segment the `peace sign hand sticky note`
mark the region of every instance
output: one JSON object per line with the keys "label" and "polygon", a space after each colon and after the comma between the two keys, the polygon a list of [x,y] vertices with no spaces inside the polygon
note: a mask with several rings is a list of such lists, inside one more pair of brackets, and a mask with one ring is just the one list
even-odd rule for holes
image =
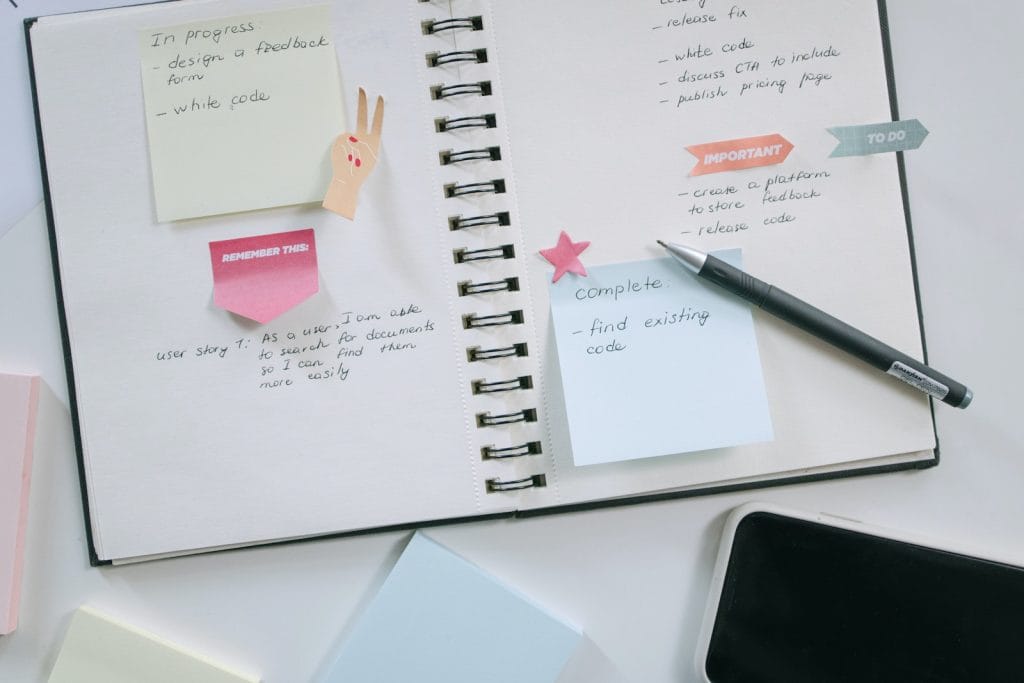
{"label": "peace sign hand sticky note", "polygon": [[359,93],[356,132],[344,132],[335,140],[331,154],[333,176],[324,199],[322,206],[348,219],[354,219],[360,188],[376,164],[381,141],[381,134],[384,112],[384,101],[381,96],[377,96],[371,129],[367,130],[367,99],[365,91],[360,87]]}

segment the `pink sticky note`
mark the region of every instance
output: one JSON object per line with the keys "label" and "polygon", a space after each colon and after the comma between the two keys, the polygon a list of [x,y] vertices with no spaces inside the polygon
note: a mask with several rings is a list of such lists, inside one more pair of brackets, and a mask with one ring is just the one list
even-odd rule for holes
{"label": "pink sticky note", "polygon": [[294,231],[213,242],[209,244],[212,264],[214,285],[214,305],[261,323],[266,323],[300,303],[318,291],[318,271],[314,233],[312,228]]}
{"label": "pink sticky note", "polygon": [[556,268],[551,282],[556,282],[567,272],[584,276],[588,275],[585,268],[578,256],[590,245],[589,241],[574,242],[564,230],[560,232],[556,246],[546,249],[541,249],[539,253]]}
{"label": "pink sticky note", "polygon": [[40,380],[34,376],[0,374],[0,636],[11,632],[17,627],[28,507],[28,501]]}

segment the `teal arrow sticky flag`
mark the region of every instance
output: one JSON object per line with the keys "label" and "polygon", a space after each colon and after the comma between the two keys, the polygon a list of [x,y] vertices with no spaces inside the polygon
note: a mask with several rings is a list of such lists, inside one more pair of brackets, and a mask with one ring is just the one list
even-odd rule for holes
{"label": "teal arrow sticky flag", "polygon": [[874,124],[827,128],[828,132],[839,140],[839,145],[831,152],[830,157],[858,156],[881,153],[910,150],[918,148],[928,134],[928,130],[916,119],[896,121]]}

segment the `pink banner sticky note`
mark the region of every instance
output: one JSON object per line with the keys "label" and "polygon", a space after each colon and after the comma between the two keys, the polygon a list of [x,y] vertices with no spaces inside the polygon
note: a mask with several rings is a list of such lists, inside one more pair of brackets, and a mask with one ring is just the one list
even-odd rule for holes
{"label": "pink banner sticky note", "polygon": [[209,244],[213,271],[214,289],[214,305],[261,323],[266,323],[300,303],[318,291],[318,271],[314,233],[311,228],[295,231],[212,242]]}
{"label": "pink banner sticky note", "polygon": [[29,491],[39,390],[39,378],[34,376],[0,374],[0,636],[11,632],[17,627],[27,519]]}
{"label": "pink banner sticky note", "polygon": [[688,174],[692,176],[777,164],[783,162],[793,148],[792,144],[778,133],[760,136],[713,142],[689,146],[685,148],[698,159],[698,162]]}

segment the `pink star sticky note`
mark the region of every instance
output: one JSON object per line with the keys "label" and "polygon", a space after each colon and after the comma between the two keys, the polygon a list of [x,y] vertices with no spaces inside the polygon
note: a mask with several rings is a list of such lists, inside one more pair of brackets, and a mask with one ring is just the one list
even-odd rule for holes
{"label": "pink star sticky note", "polygon": [[573,242],[565,231],[561,231],[557,244],[553,248],[539,250],[542,256],[555,266],[552,282],[557,282],[567,271],[580,275],[586,276],[586,270],[578,256],[590,245],[590,241]]}

